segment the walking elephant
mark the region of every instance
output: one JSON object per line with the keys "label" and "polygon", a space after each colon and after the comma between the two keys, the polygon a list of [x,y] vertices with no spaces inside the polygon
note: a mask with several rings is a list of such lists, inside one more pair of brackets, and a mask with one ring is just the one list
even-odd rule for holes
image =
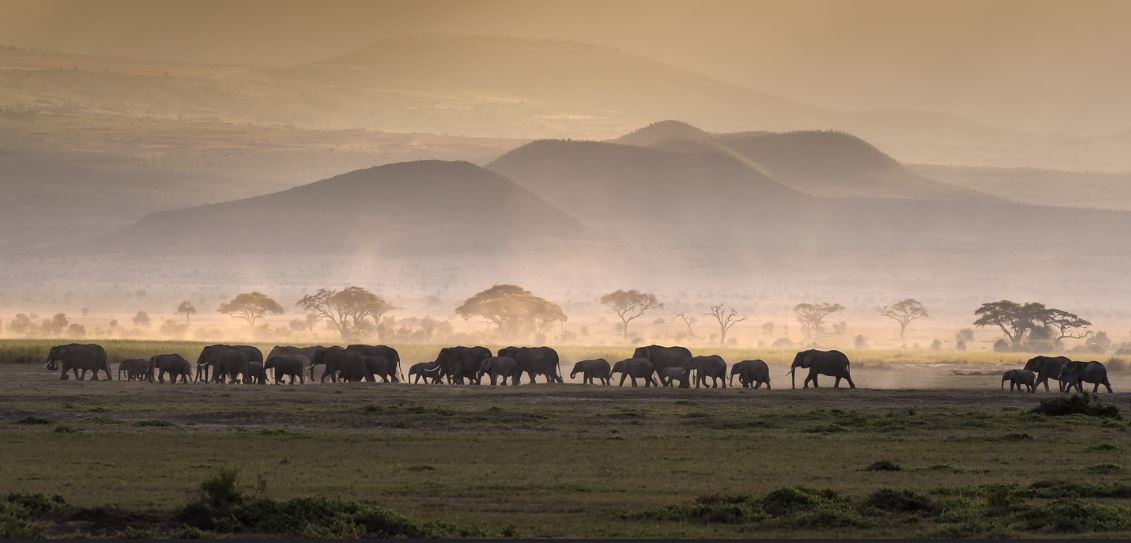
{"label": "walking elephant", "polygon": [[613,365],[611,372],[612,374],[621,373],[621,377],[618,386],[623,386],[625,379],[630,377],[632,386],[636,387],[638,378],[643,379],[645,387],[651,386],[655,387],[659,386],[653,375],[655,372],[655,368],[653,364],[649,359],[643,358],[630,358],[618,362]]}
{"label": "walking elephant", "polygon": [[600,380],[604,385],[609,386],[611,379],[611,364],[605,359],[595,359],[585,360],[575,363],[570,375],[573,380],[579,372],[583,375],[583,384],[593,384],[593,380]]}
{"label": "walking elephant", "polygon": [[795,388],[795,373],[797,368],[809,369],[809,373],[803,384],[803,388],[808,388],[809,382],[813,383],[814,388],[818,388],[817,375],[835,376],[834,388],[839,388],[840,380],[845,379],[851,388],[856,389],[850,375],[850,362],[846,355],[837,350],[823,351],[812,349],[797,353],[791,365],[790,374],[792,388]]}
{"label": "walking elephant", "polygon": [[[708,355],[692,357],[690,369],[695,372],[695,387],[699,388],[704,385],[708,388],[718,388],[720,380],[722,384],[722,388],[726,388],[726,363],[724,359],[717,355]],[[711,383],[705,383],[708,378],[710,378]]]}
{"label": "walking elephant", "polygon": [[152,383],[156,377],[157,382],[164,383],[166,373],[171,377],[171,383],[176,383],[179,377],[183,383],[188,383],[192,373],[192,368],[190,363],[182,356],[178,354],[159,354],[151,357],[147,363],[147,379]]}
{"label": "walking elephant", "polygon": [[435,361],[430,362],[422,362],[411,365],[409,370],[408,377],[414,384],[418,384],[422,378],[426,383],[439,384],[443,383],[443,373],[440,364]]}
{"label": "walking elephant", "polygon": [[1083,392],[1082,382],[1093,384],[1092,394],[1097,393],[1100,385],[1104,385],[1108,393],[1114,393],[1108,379],[1106,367],[1098,361],[1089,362],[1071,362],[1065,366],[1060,376],[1061,382],[1065,384],[1067,392],[1075,388],[1077,392]]}
{"label": "walking elephant", "polygon": [[[93,375],[92,380],[98,380],[98,371],[104,371],[107,380],[112,380],[107,354],[104,348],[96,344],[84,344],[72,343],[52,347],[49,351],[45,367],[49,369],[61,368],[61,375],[60,380],[68,380],[67,372],[73,373],[76,379],[80,381],[84,380],[87,371],[91,371]],[[78,370],[82,370],[81,375]]]}
{"label": "walking elephant", "polygon": [[1039,386],[1043,384],[1047,393],[1050,389],[1048,383],[1049,378],[1058,380],[1064,368],[1071,360],[1066,357],[1060,356],[1055,357],[1041,356],[1037,356],[1027,361],[1023,369],[1027,371],[1035,372],[1036,376],[1035,386]]}
{"label": "walking elephant", "polygon": [[689,369],[691,368],[692,353],[686,348],[679,346],[666,347],[657,345],[650,345],[635,349],[632,358],[643,358],[649,360],[652,364],[657,375],[660,375],[664,368],[676,366]]}
{"label": "walking elephant", "polygon": [[382,356],[366,355],[356,350],[352,352],[358,352],[363,355],[369,375],[368,380],[375,382],[377,377],[381,378],[383,383],[387,383],[391,382],[395,383],[399,382],[397,376],[397,362]]}
{"label": "walking elephant", "polygon": [[235,383],[241,380],[245,383],[249,383],[249,353],[246,349],[242,349],[227,345],[211,345],[205,347],[197,359],[196,380],[203,379],[208,381],[210,369],[212,373],[211,382],[222,383],[228,381]]}
{"label": "walking elephant", "polygon": [[366,357],[357,351],[349,351],[341,347],[334,346],[318,353],[314,363],[325,366],[320,382],[324,383],[328,377],[335,383],[340,378],[348,382],[367,381],[372,381],[372,376],[366,363]]}
{"label": "walking elephant", "polygon": [[691,369],[676,366],[666,368],[660,373],[659,380],[664,387],[671,387],[673,382],[678,382],[680,388],[686,389],[690,387],[690,377]]}
{"label": "walking elephant", "polygon": [[[315,365],[313,361],[317,353],[328,348],[323,346],[309,346],[305,347],[285,346],[274,346],[268,355],[267,360],[280,355],[294,356],[301,357],[304,361],[304,368],[309,370],[310,380],[314,381],[314,367]],[[288,370],[293,369],[288,361]]]}
{"label": "walking elephant", "polygon": [[480,384],[479,369],[483,360],[492,356],[491,351],[484,347],[468,347],[459,346],[442,348],[438,355],[436,361],[451,383],[458,384],[464,384],[465,378],[469,383]]}
{"label": "walking elephant", "polygon": [[730,374],[731,384],[733,384],[733,378],[737,375],[743,388],[749,388],[753,383],[753,388],[758,389],[764,384],[770,390],[770,378],[768,365],[763,360],[757,359],[738,362],[732,365]]}
{"label": "walking elephant", "polygon": [[295,354],[284,352],[278,354],[274,348],[271,354],[269,354],[264,364],[264,371],[273,371],[273,379],[275,384],[282,384],[284,378],[289,377],[289,384],[295,384],[296,379],[301,384],[305,383],[304,371],[306,367],[311,365],[311,360],[307,357],[300,354]]}
{"label": "walking elephant", "polygon": [[125,373],[125,380],[132,381],[151,380],[149,373],[149,361],[145,359],[125,359],[118,364],[118,379],[123,381],[123,373]]}
{"label": "walking elephant", "polygon": [[497,356],[513,358],[517,364],[516,376],[520,381],[522,373],[528,375],[532,384],[536,383],[535,378],[540,375],[545,377],[548,383],[563,383],[560,370],[560,360],[557,352],[549,347],[511,347],[499,349]]}
{"label": "walking elephant", "polygon": [[490,378],[491,385],[496,385],[501,376],[501,385],[506,385],[508,379],[512,379],[514,385],[519,385],[519,376],[517,363],[513,358],[504,356],[492,357],[482,360],[479,370],[479,377],[481,381],[483,375],[488,375]]}
{"label": "walking elephant", "polygon": [[264,362],[248,362],[248,370],[249,378],[244,382],[252,384],[268,384],[268,376],[266,371]]}
{"label": "walking elephant", "polygon": [[347,350],[359,352],[368,357],[380,357],[385,359],[391,365],[392,371],[383,373],[381,377],[386,378],[386,382],[391,379],[394,382],[400,382],[404,380],[404,376],[401,371],[399,351],[391,347],[383,345],[378,345],[374,346],[359,344],[352,344],[346,347]]}
{"label": "walking elephant", "polygon": [[1036,389],[1035,384],[1036,374],[1031,371],[1020,369],[1013,369],[1004,372],[1002,376],[1002,384],[1001,388],[1004,389],[1004,385],[1006,381],[1010,381],[1010,391],[1021,391],[1026,388],[1032,394]]}

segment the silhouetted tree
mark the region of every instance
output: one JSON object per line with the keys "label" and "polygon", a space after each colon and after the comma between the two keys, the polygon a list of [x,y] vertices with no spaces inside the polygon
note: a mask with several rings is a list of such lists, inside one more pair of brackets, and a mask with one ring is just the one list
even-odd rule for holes
{"label": "silhouetted tree", "polygon": [[246,321],[251,329],[254,330],[259,319],[268,314],[281,314],[285,311],[278,302],[268,296],[256,291],[248,293],[240,293],[229,302],[221,303],[217,308],[218,312]]}
{"label": "silhouetted tree", "polygon": [[680,312],[675,316],[681,319],[687,329],[687,333],[689,340],[694,340],[698,338],[696,334],[693,329],[693,324],[697,323],[697,317],[688,315],[683,312]]}
{"label": "silhouetted tree", "polygon": [[52,337],[57,337],[62,335],[69,325],[69,321],[64,313],[57,313],[50,319],[44,319],[41,325],[41,335]]}
{"label": "silhouetted tree", "polygon": [[749,317],[739,317],[736,309],[730,308],[728,312],[725,303],[721,303],[711,307],[709,312],[703,315],[713,317],[718,323],[720,330],[720,346],[725,344],[727,335],[730,329],[739,322],[745,321]]}
{"label": "silhouetted tree", "polygon": [[915,320],[923,318],[929,318],[929,313],[925,306],[915,299],[908,298],[887,306],[881,307],[878,311],[884,316],[894,320],[900,325],[900,336],[901,343],[905,348],[905,332],[909,325]]}
{"label": "silhouetted tree", "polygon": [[815,346],[822,332],[822,321],[829,315],[844,309],[842,305],[834,303],[803,303],[795,306],[794,310],[796,318],[803,328],[804,336],[801,343],[806,343],[810,341]]}
{"label": "silhouetted tree", "polygon": [[470,297],[454,311],[463,318],[481,317],[495,324],[500,332],[507,337],[516,337],[533,331],[539,335],[553,322],[564,322],[568,319],[559,305],[544,299],[517,285],[502,284],[493,286]]}
{"label": "silhouetted tree", "polygon": [[134,325],[140,327],[147,328],[151,325],[151,321],[150,317],[147,312],[143,311],[138,311],[131,319]]}
{"label": "silhouetted tree", "polygon": [[17,313],[14,317],[9,325],[9,329],[15,334],[24,335],[28,334],[34,326],[34,323],[28,315],[24,313]]}
{"label": "silhouetted tree", "polygon": [[362,287],[351,286],[342,290],[320,289],[314,294],[304,296],[296,304],[308,312],[308,316],[313,316],[317,319],[324,319],[339,332],[341,338],[346,339],[359,335],[364,330],[369,328],[367,318],[372,320],[372,330],[376,330],[379,326],[381,318],[387,313],[397,308],[383,298]]}
{"label": "silhouetted tree", "polygon": [[[1091,326],[1090,322],[1074,314],[1057,309],[1049,308],[1040,303],[1029,303],[1021,304],[1008,300],[983,303],[975,312],[978,317],[973,324],[978,327],[997,326],[1005,335],[1014,350],[1021,349],[1027,335],[1032,336],[1036,339],[1046,339],[1056,343],[1067,338],[1083,339],[1091,333],[1085,329]],[[1082,333],[1072,333],[1077,329],[1083,329]]]}
{"label": "silhouetted tree", "polygon": [[600,302],[606,306],[622,320],[622,331],[625,338],[629,337],[628,328],[630,322],[650,310],[662,307],[662,305],[652,293],[645,293],[635,290],[618,290],[600,297]]}
{"label": "silhouetted tree", "polygon": [[186,325],[191,325],[191,316],[197,313],[197,310],[191,301],[185,300],[180,303],[175,310],[175,314],[183,316],[186,321]]}

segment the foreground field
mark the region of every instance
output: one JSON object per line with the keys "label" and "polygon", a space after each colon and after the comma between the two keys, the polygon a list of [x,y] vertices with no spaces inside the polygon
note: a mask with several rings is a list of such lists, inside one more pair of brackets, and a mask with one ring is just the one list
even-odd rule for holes
{"label": "foreground field", "polygon": [[[1055,417],[1030,413],[1039,401],[1059,394],[1012,394],[998,390],[657,390],[551,385],[512,388],[387,385],[265,386],[60,381],[34,364],[0,365],[0,428],[4,457],[0,487],[12,492],[60,494],[74,513],[43,516],[26,528],[52,535],[184,535],[194,521],[179,508],[197,498],[200,482],[226,468],[239,468],[241,491],[284,511],[287,499],[314,496],[375,504],[419,523],[445,522],[441,535],[744,537],[797,536],[1043,536],[1063,533],[1131,537],[1131,481],[1125,464],[1131,429],[1124,419],[1078,415]],[[370,521],[332,525],[329,534],[374,533]],[[1118,394],[1103,399],[1128,413],[1131,396]],[[296,535],[328,535],[302,520]],[[255,518],[228,530],[248,530]]]}

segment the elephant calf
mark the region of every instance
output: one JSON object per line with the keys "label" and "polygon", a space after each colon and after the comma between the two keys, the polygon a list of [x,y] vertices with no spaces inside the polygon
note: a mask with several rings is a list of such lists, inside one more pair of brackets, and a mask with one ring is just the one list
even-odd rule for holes
{"label": "elephant calf", "polygon": [[149,370],[149,361],[142,359],[127,359],[120,362],[118,366],[118,379],[122,381],[124,372],[127,381],[144,380],[151,380]]}
{"label": "elephant calf", "polygon": [[690,389],[690,369],[676,366],[665,368],[661,371],[659,378],[661,384],[665,387],[671,387],[673,382],[679,382],[679,388]]}
{"label": "elephant calf", "polygon": [[263,362],[248,362],[248,378],[245,382],[245,384],[268,384],[268,379]]}
{"label": "elephant calf", "polygon": [[501,385],[506,385],[508,378],[512,379],[514,385],[520,385],[520,373],[518,372],[517,361],[513,358],[506,356],[489,357],[481,361],[479,370],[480,378],[484,375],[488,375],[492,385],[496,385],[501,376]]}
{"label": "elephant calf", "polygon": [[613,365],[611,372],[614,374],[621,373],[621,377],[618,386],[623,386],[625,379],[630,377],[633,388],[637,386],[637,379],[643,379],[645,387],[651,386],[658,387],[659,385],[653,376],[655,369],[652,362],[645,358],[632,358],[619,361]]}
{"label": "elephant calf", "polygon": [[264,365],[264,370],[273,370],[273,377],[276,384],[282,383],[284,378],[289,376],[289,384],[295,384],[296,378],[300,384],[305,382],[304,370],[308,362],[308,358],[302,355],[296,354],[278,354],[269,356]]}
{"label": "elephant calf", "polygon": [[166,373],[171,377],[171,383],[176,383],[179,377],[183,383],[188,383],[192,373],[192,369],[191,365],[185,358],[178,354],[159,354],[151,357],[148,362],[148,372],[147,379],[152,382],[156,374],[157,381],[164,384]]}
{"label": "elephant calf", "polygon": [[768,365],[762,360],[758,359],[742,361],[734,364],[731,369],[730,378],[733,384],[733,378],[737,375],[743,388],[750,388],[752,384],[755,389],[760,388],[764,383],[769,390],[770,388],[770,378]]}
{"label": "elephant calf", "polygon": [[[691,365],[691,369],[695,371],[696,377],[696,388],[703,386],[710,388],[718,388],[721,381],[722,388],[726,388],[727,384],[726,377],[726,363],[724,359],[717,355],[709,355],[707,356],[697,356],[692,358]],[[711,380],[707,384],[707,379]]]}
{"label": "elephant calf", "polygon": [[1010,391],[1022,391],[1025,386],[1031,394],[1036,391],[1036,374],[1032,371],[1018,369],[1014,369],[1003,372],[1002,379],[1002,388],[1003,390],[1005,381],[1010,381]]}
{"label": "elephant calf", "polygon": [[584,360],[576,363],[573,368],[570,375],[573,380],[579,372],[583,375],[583,384],[593,384],[594,379],[599,380],[606,386],[610,385],[612,373],[611,366],[607,360],[603,359],[596,359]]}
{"label": "elephant calf", "polygon": [[443,380],[443,373],[439,362],[434,361],[430,362],[423,362],[410,365],[408,377],[414,384],[418,384],[422,378],[427,384],[430,380],[432,384],[442,384]]}

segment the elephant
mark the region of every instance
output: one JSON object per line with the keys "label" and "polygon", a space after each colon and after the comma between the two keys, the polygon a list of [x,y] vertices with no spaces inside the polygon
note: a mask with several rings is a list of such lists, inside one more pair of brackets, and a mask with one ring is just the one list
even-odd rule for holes
{"label": "elephant", "polygon": [[443,382],[443,374],[439,363],[435,361],[430,362],[422,362],[411,365],[409,370],[408,377],[414,384],[418,384],[422,378],[427,383],[430,379],[432,384],[439,384]]}
{"label": "elephant", "polygon": [[1027,361],[1023,369],[1026,371],[1034,371],[1036,375],[1035,387],[1043,384],[1046,392],[1050,391],[1048,383],[1049,378],[1058,380],[1064,368],[1071,360],[1066,357],[1060,356],[1056,357],[1038,356]]}
{"label": "elephant", "polygon": [[662,372],[664,368],[675,366],[690,369],[691,365],[692,355],[689,350],[681,346],[665,347],[657,345],[648,345],[650,346],[640,347],[635,349],[632,358],[641,358],[648,359],[653,365],[656,374],[658,375]]}
{"label": "elephant", "polygon": [[708,355],[706,356],[697,356],[692,358],[690,369],[695,372],[695,387],[700,388],[705,382],[707,378],[711,378],[711,383],[707,384],[707,388],[718,388],[720,380],[722,383],[722,388],[726,388],[726,363],[724,359],[717,355]]}
{"label": "elephant", "polygon": [[273,349],[264,364],[264,370],[273,370],[273,379],[275,384],[279,384],[283,382],[283,378],[290,376],[289,384],[295,384],[296,378],[300,384],[305,383],[304,369],[312,364],[310,358],[296,353],[285,351],[279,352],[275,349]]}
{"label": "elephant", "polygon": [[1036,376],[1034,372],[1021,369],[1013,369],[1004,372],[1002,376],[1002,388],[1003,390],[1005,381],[1010,381],[1010,391],[1021,391],[1026,387],[1031,394],[1036,391],[1035,382]]}
{"label": "elephant", "polygon": [[359,352],[364,355],[370,357],[382,357],[390,363],[393,371],[388,372],[381,376],[389,375],[393,382],[399,382],[404,381],[404,376],[401,370],[399,353],[396,349],[383,345],[378,345],[374,346],[358,344],[351,344],[346,347],[347,350]]}
{"label": "elephant", "polygon": [[631,358],[619,361],[612,366],[611,374],[622,373],[618,386],[623,386],[624,382],[626,378],[631,378],[632,387],[636,387],[638,378],[644,379],[645,387],[651,386],[658,387],[659,385],[653,376],[655,372],[655,368],[652,362],[646,358]]}
{"label": "elephant", "polygon": [[1083,392],[1082,382],[1093,383],[1093,394],[1097,393],[1101,384],[1105,386],[1109,394],[1114,392],[1108,379],[1106,367],[1098,361],[1072,362],[1066,365],[1059,378],[1066,386],[1066,391],[1070,391],[1074,386],[1077,392]]}
{"label": "elephant", "polygon": [[585,360],[575,363],[570,375],[573,380],[579,372],[583,375],[583,384],[593,384],[594,379],[600,380],[605,386],[610,386],[611,376],[611,365],[605,358],[595,359]]}
{"label": "elephant", "polygon": [[455,347],[446,347],[441,350],[436,359],[441,371],[448,379],[450,383],[463,384],[465,379],[474,384],[480,384],[480,377],[479,370],[482,360],[492,357],[491,351],[484,347],[468,347],[459,346]]}
{"label": "elephant", "polygon": [[264,362],[248,362],[248,373],[250,377],[244,383],[257,384],[268,384],[268,378]]}
{"label": "elephant", "polygon": [[541,375],[545,377],[548,383],[564,383],[560,370],[560,360],[557,352],[549,347],[511,347],[499,349],[497,356],[513,358],[517,364],[516,379],[520,379],[522,374],[527,374],[530,379],[530,383],[534,385],[536,376]]}
{"label": "elephant", "polygon": [[[215,365],[208,361],[212,359],[212,355],[217,352],[221,352],[234,351],[242,353],[248,362],[258,362],[262,363],[264,360],[262,353],[259,349],[253,346],[243,345],[228,345],[218,344],[204,347],[201,352],[196,362],[196,369],[194,381],[204,380],[208,382],[210,369],[215,371]],[[213,376],[212,382],[223,382],[223,379]],[[234,361],[236,359],[229,356],[223,356],[224,360]],[[241,373],[246,380],[246,371]]]}
{"label": "elephant", "polygon": [[479,369],[480,379],[482,379],[482,375],[489,375],[490,379],[491,385],[495,385],[501,376],[501,385],[506,385],[508,379],[513,379],[513,384],[518,386],[520,375],[517,370],[517,362],[512,358],[504,356],[494,357],[483,359]]}
{"label": "elephant", "polygon": [[686,368],[676,366],[665,368],[661,373],[659,379],[660,383],[665,387],[671,387],[674,380],[679,383],[679,388],[690,389],[690,378],[691,370]]}
{"label": "elephant", "polygon": [[758,389],[763,383],[770,390],[770,378],[768,365],[763,360],[757,359],[740,361],[732,365],[730,377],[732,383],[735,375],[739,376],[740,383],[743,388],[748,388],[753,384],[753,388]]}
{"label": "elephant", "polygon": [[366,357],[357,351],[349,351],[341,347],[335,346],[326,349],[318,353],[314,361],[318,365],[326,365],[320,382],[324,383],[328,376],[335,384],[339,378],[349,382],[361,381],[363,380],[372,382],[372,376],[366,363]]}
{"label": "elephant", "polygon": [[128,381],[140,380],[151,380],[149,370],[149,361],[145,359],[138,359],[128,359],[121,361],[118,365],[118,379],[122,380],[123,371]]}
{"label": "elephant", "polygon": [[[49,352],[46,365],[47,369],[61,368],[61,375],[60,380],[68,380],[67,372],[72,372],[78,381],[85,380],[85,375],[88,370],[93,373],[92,380],[98,380],[98,371],[104,371],[108,380],[112,380],[107,354],[104,348],[96,344],[84,344],[72,343],[52,347]],[[79,370],[83,370],[81,376]]]}
{"label": "elephant", "polygon": [[210,345],[203,349],[197,361],[196,379],[200,379],[203,373],[203,378],[207,381],[210,368],[213,374],[211,380],[217,383],[224,383],[227,379],[233,383],[237,382],[237,374],[244,383],[250,383],[248,350],[226,345]]}
{"label": "elephant", "polygon": [[357,350],[353,350],[363,356],[370,376],[368,380],[375,381],[379,375],[384,383],[395,382],[399,382],[397,376],[398,364],[394,361],[382,356],[366,355]]}
{"label": "elephant", "polygon": [[164,383],[166,374],[169,374],[171,378],[171,383],[176,383],[179,377],[183,383],[188,383],[192,373],[192,366],[184,357],[178,354],[161,354],[152,356],[148,361],[147,374],[147,379],[153,383],[156,372],[157,382]]}
{"label": "elephant", "polygon": [[850,375],[850,362],[846,355],[837,350],[821,351],[814,349],[798,352],[792,362],[790,372],[792,388],[795,388],[795,372],[797,368],[806,368],[810,371],[803,384],[804,388],[808,388],[809,382],[812,381],[814,388],[818,388],[817,375],[826,375],[836,377],[834,388],[839,388],[840,380],[845,379],[851,388],[856,389]]}
{"label": "elephant", "polygon": [[296,356],[301,357],[304,361],[304,368],[309,368],[310,380],[314,380],[314,365],[313,361],[317,353],[327,348],[323,346],[293,347],[295,346],[274,346],[267,356],[268,360],[276,356],[283,355]]}

